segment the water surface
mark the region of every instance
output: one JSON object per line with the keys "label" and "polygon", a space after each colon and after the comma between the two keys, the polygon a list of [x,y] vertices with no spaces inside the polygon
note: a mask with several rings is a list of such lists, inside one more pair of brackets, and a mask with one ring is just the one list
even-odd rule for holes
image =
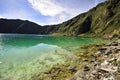
{"label": "water surface", "polygon": [[[92,44],[101,43],[105,41],[105,40],[98,38],[91,38],[73,37],[56,37],[44,35],[34,35],[16,34],[0,34],[0,79],[16,80],[17,79],[26,75],[31,75],[31,73],[33,73],[38,70],[44,70],[44,69],[52,66],[58,63],[64,63],[69,54],[74,54],[74,50],[80,49],[81,46]],[[17,76],[14,76],[15,75]]]}

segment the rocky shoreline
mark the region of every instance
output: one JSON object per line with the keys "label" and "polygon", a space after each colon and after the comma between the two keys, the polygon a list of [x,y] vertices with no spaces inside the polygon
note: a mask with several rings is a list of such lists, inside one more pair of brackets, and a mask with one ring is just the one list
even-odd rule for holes
{"label": "rocky shoreline", "polygon": [[31,79],[32,80],[120,80],[120,39],[119,39],[115,41],[107,44],[97,45],[89,45],[92,47],[86,46],[88,47],[84,47],[85,51],[80,53],[76,53],[76,57],[75,55],[74,58],[68,61],[66,61],[66,64],[61,65],[57,65],[55,66],[51,69],[42,73],[37,73],[37,74],[32,76]]}
{"label": "rocky shoreline", "polygon": [[75,53],[75,55],[70,59],[65,62],[65,64],[59,64],[53,67],[49,70],[41,73],[37,73],[33,75],[30,79],[31,80],[120,80],[120,38],[107,44],[91,45],[90,45],[83,47],[84,51],[82,52]]}
{"label": "rocky shoreline", "polygon": [[91,55],[91,56],[93,59],[90,63],[84,66],[82,71],[80,70],[76,72],[72,79],[73,80],[120,80],[120,39],[117,40],[117,41],[107,44],[102,47],[98,49],[98,51],[95,55]]}

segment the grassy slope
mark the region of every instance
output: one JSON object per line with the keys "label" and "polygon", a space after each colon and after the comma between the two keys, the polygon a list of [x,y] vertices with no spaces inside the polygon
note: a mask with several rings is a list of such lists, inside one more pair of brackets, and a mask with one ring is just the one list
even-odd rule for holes
{"label": "grassy slope", "polygon": [[61,35],[74,36],[78,35],[93,36],[97,36],[110,37],[119,35],[120,31],[120,17],[119,19],[120,15],[120,1],[118,0],[109,0],[105,2],[98,5],[92,9],[85,13],[79,15],[75,17],[74,18],[62,23],[57,25],[53,25],[47,26],[46,30],[47,32],[48,33],[56,35]]}
{"label": "grassy slope", "polygon": [[79,15],[67,21],[60,24],[55,25],[51,25],[41,26],[36,24],[29,21],[18,20],[14,20],[0,19],[0,32],[3,33],[14,33],[35,34],[46,34],[59,35],[72,36],[76,36],[80,35],[82,36],[86,36],[91,37],[89,36],[96,37],[114,37],[119,35],[120,33],[120,0],[109,0],[105,2],[98,5],[92,9],[85,13]]}

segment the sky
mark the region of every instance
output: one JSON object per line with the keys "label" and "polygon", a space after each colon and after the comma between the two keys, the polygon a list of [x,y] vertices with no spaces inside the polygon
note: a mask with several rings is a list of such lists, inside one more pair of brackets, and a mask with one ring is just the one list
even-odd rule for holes
{"label": "sky", "polygon": [[105,1],[106,0],[0,0],[0,18],[13,19],[17,19],[28,20],[39,24],[40,25],[46,25],[57,24],[68,20],[76,16],[81,13],[83,13],[94,7],[98,4]]}

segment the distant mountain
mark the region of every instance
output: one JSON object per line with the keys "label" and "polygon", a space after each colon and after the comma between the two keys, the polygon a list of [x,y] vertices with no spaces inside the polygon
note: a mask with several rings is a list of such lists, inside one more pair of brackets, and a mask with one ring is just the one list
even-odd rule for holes
{"label": "distant mountain", "polygon": [[0,33],[13,33],[26,34],[43,34],[44,32],[42,31],[45,31],[42,26],[39,25],[35,23],[25,20],[25,21],[17,19],[16,20],[10,19],[0,19]]}
{"label": "distant mountain", "polygon": [[118,36],[120,33],[120,0],[107,0],[106,2],[102,3],[101,3],[92,9],[85,13],[79,15],[67,21],[57,25],[53,25],[41,26],[36,24],[32,22],[19,20],[14,20],[0,19],[0,32],[3,33],[17,33],[34,34],[48,34],[57,35],[72,36],[76,36],[80,35],[85,36],[94,36],[107,37],[111,37]]}

